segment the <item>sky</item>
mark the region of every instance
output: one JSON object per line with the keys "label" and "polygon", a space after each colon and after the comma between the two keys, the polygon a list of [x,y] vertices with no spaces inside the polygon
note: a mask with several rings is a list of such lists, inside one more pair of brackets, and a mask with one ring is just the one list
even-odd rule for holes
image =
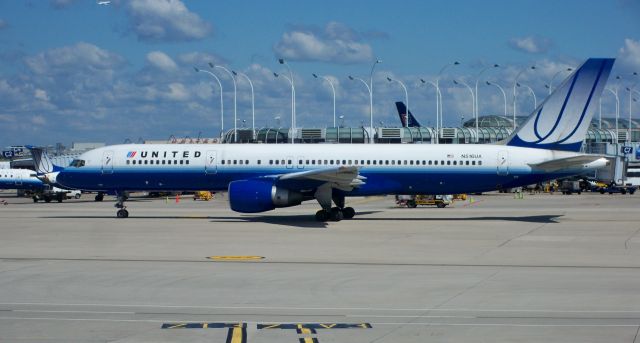
{"label": "sky", "polygon": [[[281,75],[288,76],[290,67],[295,88],[296,120],[297,127],[333,127],[333,95],[328,80],[312,77],[313,73],[330,80],[335,88],[337,125],[356,127],[369,124],[369,94],[363,82],[349,80],[348,75],[368,81],[375,60],[380,60],[373,70],[373,125],[400,126],[394,102],[406,99],[400,83],[387,81],[387,76],[406,85],[411,111],[424,125],[435,125],[435,88],[419,81],[440,81],[444,125],[455,126],[472,118],[472,92],[452,80],[478,87],[478,111],[480,115],[505,115],[505,98],[497,85],[505,90],[508,116],[513,114],[513,84],[519,73],[516,103],[517,115],[528,115],[535,106],[529,86],[540,103],[548,93],[547,84],[557,85],[569,74],[565,69],[578,67],[588,57],[617,57],[608,87],[618,91],[621,118],[629,117],[629,92],[624,89],[638,82],[640,67],[640,0],[506,1],[502,0],[466,1],[383,0],[317,1],[272,0],[268,1],[114,0],[105,5],[93,0],[0,0],[0,146],[104,141],[109,144],[186,137],[217,137],[221,129],[220,86],[208,72],[195,72],[194,67],[214,73],[222,83],[224,130],[234,125],[234,82],[222,68],[209,68],[209,63],[236,71],[236,123],[239,128],[252,126],[251,79],[254,90],[255,127],[291,125],[291,84]],[[603,116],[615,117],[615,97],[608,90],[602,98]],[[640,93],[633,93],[631,115],[640,119]],[[278,63],[280,57],[287,62],[286,66]]]}

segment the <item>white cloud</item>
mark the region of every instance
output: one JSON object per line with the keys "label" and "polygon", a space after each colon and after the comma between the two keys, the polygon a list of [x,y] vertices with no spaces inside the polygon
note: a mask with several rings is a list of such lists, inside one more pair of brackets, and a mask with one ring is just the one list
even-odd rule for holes
{"label": "white cloud", "polygon": [[212,29],[210,24],[202,19],[196,14],[188,10],[182,1],[178,0],[132,0],[127,3],[127,12],[131,18],[131,27],[140,40],[159,41],[188,41],[202,39],[206,37],[211,33]]}
{"label": "white cloud", "polygon": [[154,51],[147,54],[146,58],[149,63],[153,66],[159,69],[166,71],[172,71],[176,70],[177,66],[176,64],[169,56],[162,52],[158,51]]}
{"label": "white cloud", "polygon": [[632,68],[636,68],[636,69],[640,68],[640,42],[632,39],[628,38],[625,41],[624,45],[619,51],[619,57],[622,63]]}
{"label": "white cloud", "polygon": [[36,89],[34,92],[34,97],[39,100],[41,101],[48,102],[50,99],[46,91],[41,89]]}
{"label": "white cloud", "polygon": [[361,41],[359,34],[343,24],[335,22],[330,22],[322,31],[315,28],[297,28],[289,32],[285,32],[279,42],[274,46],[274,50],[277,55],[291,60],[308,61],[318,61],[345,64],[356,63],[371,61],[373,58],[373,52],[371,46]]}
{"label": "white cloud", "polygon": [[168,85],[169,91],[167,94],[167,98],[171,100],[180,101],[184,101],[189,99],[189,93],[186,88],[182,83],[172,83]]}
{"label": "white cloud", "polygon": [[547,38],[531,36],[515,38],[510,39],[508,43],[513,48],[520,51],[535,54],[548,52],[547,51],[551,48],[552,44],[551,40]]}
{"label": "white cloud", "polygon": [[79,70],[109,70],[123,63],[124,59],[120,56],[116,54],[102,49],[94,45],[81,42],[74,45],[52,49],[24,59],[27,65],[35,74],[42,74],[73,73]]}
{"label": "white cloud", "polygon": [[215,54],[208,53],[202,52],[190,52],[188,53],[184,53],[178,56],[178,59],[181,63],[190,65],[191,66],[199,66],[204,67],[208,65],[208,63],[221,64],[226,64],[225,59]]}

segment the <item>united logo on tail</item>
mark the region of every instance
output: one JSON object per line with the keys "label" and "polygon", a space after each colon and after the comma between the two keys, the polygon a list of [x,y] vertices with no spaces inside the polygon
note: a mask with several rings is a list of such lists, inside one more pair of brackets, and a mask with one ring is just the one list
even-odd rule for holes
{"label": "united logo on tail", "polygon": [[615,59],[599,58],[590,58],[568,78],[530,115],[526,121],[507,141],[506,145],[524,147],[579,152],[600,97],[603,91]]}

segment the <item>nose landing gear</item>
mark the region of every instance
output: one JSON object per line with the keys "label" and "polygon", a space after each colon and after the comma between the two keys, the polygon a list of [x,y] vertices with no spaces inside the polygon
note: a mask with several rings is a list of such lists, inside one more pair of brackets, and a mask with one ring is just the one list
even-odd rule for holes
{"label": "nose landing gear", "polygon": [[126,218],[130,215],[129,214],[124,203],[128,198],[127,194],[123,192],[124,193],[117,193],[117,201],[115,205],[114,206],[119,209],[116,214],[118,219],[119,218]]}

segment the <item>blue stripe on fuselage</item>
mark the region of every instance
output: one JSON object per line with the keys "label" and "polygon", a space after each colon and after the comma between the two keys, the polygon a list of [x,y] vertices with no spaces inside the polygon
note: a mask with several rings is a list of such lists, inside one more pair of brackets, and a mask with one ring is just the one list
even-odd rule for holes
{"label": "blue stripe on fuselage", "polygon": [[[363,167],[359,174],[366,177],[365,184],[346,195],[404,194],[409,193],[440,194],[445,193],[490,191],[502,187],[507,188],[536,183],[558,177],[565,174],[532,174],[529,169],[518,170],[511,167],[509,175],[497,175],[495,167],[469,168],[433,168],[411,167],[407,168],[373,167]],[[272,168],[218,168],[216,174],[206,174],[201,167],[175,168],[158,170],[150,168],[116,168],[112,174],[104,174],[98,169],[84,168],[68,168],[58,175],[58,182],[70,188],[84,188],[88,185],[99,185],[97,190],[126,190],[130,191],[141,190],[147,191],[174,190],[192,191],[201,190],[226,190],[231,181],[248,179],[297,172],[311,169]],[[308,182],[309,187],[315,186],[317,182]],[[300,179],[300,185],[304,186],[306,180]]]}

